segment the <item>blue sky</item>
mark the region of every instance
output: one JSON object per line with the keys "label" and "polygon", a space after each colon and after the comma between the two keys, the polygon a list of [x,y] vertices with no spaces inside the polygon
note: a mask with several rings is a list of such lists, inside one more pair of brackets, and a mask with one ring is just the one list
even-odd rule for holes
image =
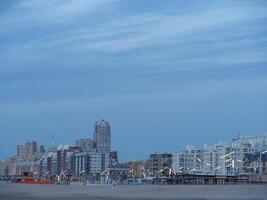
{"label": "blue sky", "polygon": [[1,144],[0,159],[15,154],[16,145],[30,139],[49,146],[53,134],[57,144],[72,144],[76,138],[92,136],[94,122],[103,118],[111,122],[112,146],[119,152],[120,160],[143,159],[150,153],[165,151],[173,152],[181,150],[187,144],[194,144],[200,146],[223,140],[230,140],[240,134],[254,134],[267,131],[267,68],[267,1],[203,1],[149,0],[145,1],[115,0],[39,0],[0,1],[0,128]]}

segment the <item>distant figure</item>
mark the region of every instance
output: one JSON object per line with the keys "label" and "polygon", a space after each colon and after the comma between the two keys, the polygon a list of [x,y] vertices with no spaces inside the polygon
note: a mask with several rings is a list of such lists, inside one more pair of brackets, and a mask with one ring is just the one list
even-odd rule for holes
{"label": "distant figure", "polygon": [[114,190],[116,186],[116,181],[114,180],[112,180],[112,189]]}

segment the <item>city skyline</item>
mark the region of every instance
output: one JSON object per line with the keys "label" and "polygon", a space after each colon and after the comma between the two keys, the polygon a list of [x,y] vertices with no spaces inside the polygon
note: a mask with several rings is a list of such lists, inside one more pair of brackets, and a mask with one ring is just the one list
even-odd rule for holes
{"label": "city skyline", "polygon": [[39,145],[36,141],[27,141],[23,144],[17,144],[17,155],[11,157],[0,162],[0,177],[2,181],[16,180],[20,183],[52,184],[55,183],[59,184],[82,183],[88,182],[104,184],[113,184],[114,179],[122,184],[176,184],[196,184],[205,185],[214,184],[218,185],[233,184],[264,184],[267,176],[267,135],[240,135],[230,141],[219,142],[214,144],[206,145],[201,148],[189,145],[181,151],[169,153],[163,152],[158,152],[150,153],[145,159],[139,160],[130,160],[124,163],[119,162],[117,151],[110,151],[110,138],[111,134],[110,123],[103,119],[95,123],[95,135],[94,140],[86,139],[80,139],[76,140],[75,145],[60,145],[57,147],[53,146],[46,151],[43,145]]}
{"label": "city skyline", "polygon": [[[59,149],[65,146],[72,146],[81,147],[81,151],[90,151],[94,149],[100,150],[101,152],[108,153],[115,151],[117,152],[117,149],[112,148],[112,142],[109,144],[100,140],[95,140],[94,135],[90,136],[79,137],[72,141],[68,143],[55,143],[55,135],[52,135],[51,144],[45,144],[39,141],[32,139],[33,140],[28,139],[21,142],[21,145],[16,144],[17,148],[14,154],[10,153],[9,155],[5,157],[0,159],[0,160],[4,160],[17,154],[17,157],[19,154],[19,147],[24,145],[25,141],[25,145],[34,143],[38,143],[38,148],[43,148],[47,152],[54,148]],[[194,143],[179,144],[183,145],[180,149],[176,149],[172,151],[163,150],[156,150],[149,152],[145,152],[143,157],[134,158],[130,156],[128,159],[118,159],[121,162],[129,162],[133,160],[140,160],[147,159],[147,156],[151,154],[164,153],[176,154],[176,153],[181,151],[185,149],[205,149],[214,145],[222,144],[224,145],[228,145],[232,143],[236,140],[243,137],[250,137],[263,136],[267,137],[267,132],[258,132],[260,133],[248,134],[250,135],[239,134],[227,140],[218,140],[213,143],[193,144]],[[111,132],[110,126],[110,122],[104,119],[98,120],[100,121],[95,121],[94,126],[94,132],[98,131],[97,130],[97,126],[108,128],[108,132]],[[110,135],[108,141],[112,141]],[[101,146],[96,145],[95,143],[100,143]],[[102,133],[106,134],[104,129]],[[86,148],[85,145],[89,145]],[[120,151],[119,154],[119,158],[120,158]]]}
{"label": "city skyline", "polygon": [[267,1],[260,0],[220,1],[158,0],[152,1],[109,0],[73,1],[67,0],[25,1],[0,1],[0,140],[0,160],[15,153],[16,145],[23,143],[28,139],[40,141],[47,146],[52,143],[52,134],[57,144],[73,143],[77,138],[88,137],[93,138],[93,129],[95,120],[106,119],[110,122],[112,131],[112,148],[118,151],[120,160],[141,159],[151,152],[173,152],[183,148],[187,144],[212,144],[220,140],[228,140],[241,134],[248,135],[267,131],[267,125],[267,67],[267,40],[266,13]]}

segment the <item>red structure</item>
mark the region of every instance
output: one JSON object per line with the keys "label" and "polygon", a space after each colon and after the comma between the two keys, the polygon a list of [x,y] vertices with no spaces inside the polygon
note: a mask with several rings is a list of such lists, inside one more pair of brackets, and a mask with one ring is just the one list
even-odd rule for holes
{"label": "red structure", "polygon": [[19,182],[16,183],[23,184],[53,184],[53,181],[49,180],[41,180],[35,179],[33,178],[33,174],[30,172],[24,172],[23,178],[17,181]]}

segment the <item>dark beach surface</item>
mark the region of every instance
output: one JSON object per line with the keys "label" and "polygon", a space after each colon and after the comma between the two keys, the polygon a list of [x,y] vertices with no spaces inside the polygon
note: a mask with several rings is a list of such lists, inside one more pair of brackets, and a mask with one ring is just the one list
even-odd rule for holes
{"label": "dark beach surface", "polygon": [[213,199],[220,200],[267,200],[267,185],[226,185],[222,186],[212,185],[118,185],[114,188],[110,185],[36,185],[7,184],[0,184],[0,200],[16,200],[20,199],[25,200],[66,200],[74,199],[77,200],[131,200],[135,199],[137,200],[160,199],[169,200],[180,199],[195,200],[199,199],[204,200],[209,200]]}

